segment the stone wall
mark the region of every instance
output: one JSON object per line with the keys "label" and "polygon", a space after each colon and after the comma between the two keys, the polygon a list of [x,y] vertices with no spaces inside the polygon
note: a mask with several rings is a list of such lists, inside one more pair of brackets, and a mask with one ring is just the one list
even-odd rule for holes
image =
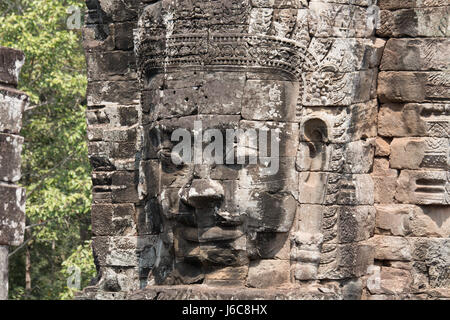
{"label": "stone wall", "polygon": [[447,1],[414,1],[380,0],[381,16],[381,25],[376,34],[387,40],[381,63],[378,81],[378,96],[380,103],[378,118],[378,135],[372,176],[375,185],[376,221],[373,242],[375,249],[375,273],[380,272],[381,283],[368,282],[367,297],[373,299],[449,297],[450,281],[450,174],[449,170],[450,96],[450,37],[450,8]]}
{"label": "stone wall", "polygon": [[148,247],[154,242],[152,236],[139,236],[139,221],[145,220],[138,195],[137,184],[138,169],[135,165],[138,150],[138,115],[140,103],[134,48],[133,31],[137,26],[138,10],[141,5],[140,1],[93,1],[86,1],[88,12],[84,32],[86,56],[88,65],[88,109],[86,113],[88,125],[89,156],[93,171],[93,189],[92,226],[94,255],[100,278],[100,297],[111,298],[121,298],[127,291],[139,289],[141,280],[146,281],[146,275],[140,272],[140,264],[144,268]]}
{"label": "stone wall", "polygon": [[[406,1],[380,0],[381,24],[376,33],[370,19],[371,1],[284,1],[278,0],[230,1],[181,1],[176,10],[170,1],[132,0],[87,0],[88,13],[84,34],[88,71],[88,123],[89,155],[93,169],[93,200],[92,211],[93,249],[99,275],[97,285],[85,289],[84,297],[97,299],[212,298],[228,298],[230,289],[214,290],[196,286],[199,280],[220,285],[220,280],[239,285],[241,298],[278,297],[302,299],[449,298],[449,232],[450,228],[449,189],[449,77],[448,4],[443,1]],[[267,121],[283,121],[264,103],[272,98],[251,87],[266,86],[279,79],[261,72],[271,59],[278,60],[273,73],[289,74],[289,83],[301,94],[280,117],[291,117],[288,134],[295,139],[286,147],[287,174],[295,183],[286,187],[294,193],[296,212],[286,230],[264,231],[264,213],[270,219],[269,210],[264,211],[257,238],[264,253],[237,268],[225,268],[199,276],[176,268],[180,243],[175,232],[168,232],[172,225],[157,206],[162,192],[152,174],[161,170],[152,145],[151,123],[158,117],[173,125],[174,114],[234,115],[229,122],[271,124]],[[198,34],[205,26],[211,34],[251,34],[263,49],[257,53],[258,59],[243,63],[224,46],[214,52],[215,38],[208,38],[212,44],[204,44]],[[208,70],[198,67],[187,70],[197,63],[244,69],[244,77]],[[218,171],[212,179],[225,185],[234,183],[229,171]],[[269,203],[277,200],[268,193],[266,199],[246,199],[259,202],[259,208],[270,208]],[[273,41],[273,51],[285,53],[271,58],[264,46],[267,39]],[[239,40],[229,40],[241,59],[251,51],[239,49]],[[183,181],[183,175],[165,177],[176,187]],[[157,282],[176,270],[178,280]],[[274,104],[287,102],[289,95],[286,90]],[[228,88],[236,88],[236,95],[221,96]],[[171,240],[178,244],[172,249],[163,249]],[[223,103],[234,105],[234,111],[224,110]],[[251,251],[252,239],[247,238],[247,251]],[[192,100],[200,106],[196,112]],[[239,93],[240,80],[244,89]],[[242,202],[242,193],[236,198]],[[169,202],[178,200],[169,196]]]}
{"label": "stone wall", "polygon": [[24,56],[21,51],[0,47],[0,300],[8,298],[8,262],[9,246],[17,246],[23,243],[25,223],[25,190],[17,185],[21,175],[21,154],[23,139],[19,134],[22,124],[22,114],[29,98],[24,93],[17,90],[18,80],[20,70],[24,62]]}

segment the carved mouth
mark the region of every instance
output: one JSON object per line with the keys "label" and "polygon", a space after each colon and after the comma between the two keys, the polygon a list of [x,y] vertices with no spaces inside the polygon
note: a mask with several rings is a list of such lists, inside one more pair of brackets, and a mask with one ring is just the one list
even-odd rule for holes
{"label": "carved mouth", "polygon": [[243,224],[245,216],[241,214],[234,214],[227,211],[220,211],[215,214],[219,217],[220,221],[220,225],[227,226],[238,226]]}
{"label": "carved mouth", "polygon": [[183,238],[190,241],[195,242],[202,243],[206,243],[218,241],[228,241],[237,239],[244,235],[243,231],[239,229],[235,228],[224,227],[218,226],[207,228],[198,228],[186,227],[182,232]]}

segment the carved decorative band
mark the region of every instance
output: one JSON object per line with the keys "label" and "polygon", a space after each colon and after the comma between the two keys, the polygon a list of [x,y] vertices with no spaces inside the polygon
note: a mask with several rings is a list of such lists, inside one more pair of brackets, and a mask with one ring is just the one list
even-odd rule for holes
{"label": "carved decorative band", "polygon": [[[306,46],[295,41],[270,36],[241,34],[185,34],[166,37],[149,37],[142,42],[138,53],[141,68],[147,72],[150,72],[176,66],[223,66],[227,65],[271,68],[286,72],[294,76],[299,81],[303,71],[314,71],[318,69],[318,63],[307,50]],[[139,51],[146,52],[140,56]]]}

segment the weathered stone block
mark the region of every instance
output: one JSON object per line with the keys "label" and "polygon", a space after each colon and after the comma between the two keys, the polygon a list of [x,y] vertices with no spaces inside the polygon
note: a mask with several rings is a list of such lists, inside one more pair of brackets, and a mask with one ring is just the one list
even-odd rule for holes
{"label": "weathered stone block", "polygon": [[25,190],[17,186],[6,184],[0,184],[0,245],[6,245],[17,246],[23,243],[25,227]]}
{"label": "weathered stone block", "polygon": [[103,276],[100,281],[97,285],[105,291],[105,296],[108,294],[113,295],[117,295],[112,297],[116,299],[121,296],[120,295],[121,292],[127,292],[136,290],[140,289],[139,269],[131,267],[101,267],[100,271]]}
{"label": "weathered stone block", "polygon": [[[418,210],[417,216],[418,221],[415,233],[423,237],[423,236],[433,234],[434,237],[439,237],[450,238],[450,211],[447,206],[423,206],[419,212]],[[417,224],[413,220],[412,225],[414,226]]]}
{"label": "weathered stone block", "polygon": [[262,232],[257,234],[255,241],[247,241],[247,249],[250,253],[252,259],[268,259],[285,260],[289,260],[291,247],[288,233],[276,232]]}
{"label": "weathered stone block", "polygon": [[449,34],[448,24],[449,6],[445,6],[441,7],[419,8],[404,9],[393,11],[381,10],[381,25],[377,31],[377,35],[388,38],[389,37],[447,37]]}
{"label": "weathered stone block", "polygon": [[301,172],[299,175],[299,188],[302,192],[299,193],[299,202],[306,204],[327,204],[358,205],[373,204],[374,200],[372,191],[374,187],[372,178],[366,174],[343,175],[341,178],[338,174],[331,173],[315,172]]}
{"label": "weathered stone block", "polygon": [[391,144],[390,167],[397,169],[413,169],[430,168],[447,170],[449,161],[448,156],[450,144],[448,138],[395,138]]}
{"label": "weathered stone block", "polygon": [[108,237],[98,236],[93,238],[93,250],[99,266],[137,267],[139,266],[143,259],[149,259],[153,261],[146,262],[146,266],[150,265],[153,266],[156,259],[155,250],[154,248],[157,243],[157,236],[118,236]]}
{"label": "weathered stone block", "polygon": [[137,184],[136,182],[137,176],[135,172],[118,171],[113,173],[112,178],[112,198],[115,203],[126,203],[133,202],[137,203],[139,200],[137,188]]}
{"label": "weathered stone block", "polygon": [[[244,95],[244,88],[246,85],[246,78],[244,73],[233,73],[231,74],[224,72],[222,73],[207,73],[204,77],[204,84],[200,92],[203,96],[204,99],[191,99],[191,101],[195,101],[198,105],[199,113],[204,114],[216,114],[220,115],[233,114],[241,114],[242,106],[248,104]],[[189,91],[194,91],[191,87]]]}
{"label": "weathered stone block", "polygon": [[143,290],[136,291],[127,296],[116,294],[117,298],[109,296],[103,293],[89,292],[89,299],[120,299],[127,298],[133,300],[225,300],[257,300],[261,299],[268,300],[323,300],[342,299],[341,293],[335,287],[329,288],[323,286],[319,287],[315,285],[307,286],[299,290],[293,290],[290,288],[263,289],[249,288],[240,288],[237,291],[236,287],[224,288],[215,287],[212,291],[210,286],[199,285],[185,285],[181,286],[150,286]]}
{"label": "weathered stone block", "polygon": [[389,295],[405,293],[410,292],[413,279],[411,273],[405,270],[387,267],[381,267],[380,277],[379,282],[379,286],[370,286],[369,291],[373,294],[389,294]]}
{"label": "weathered stone block", "polygon": [[[338,218],[336,230],[337,232],[337,239],[338,243],[344,243],[357,242],[369,239],[373,234],[375,223],[375,214],[376,210],[370,206],[348,206],[344,207],[339,207],[338,212]],[[325,217],[323,222],[324,226],[328,230],[334,219],[330,217]],[[331,239],[328,243],[333,243]]]}
{"label": "weathered stone block", "polygon": [[398,180],[398,184],[395,197],[399,201],[405,203],[429,205],[435,204],[442,205],[450,204],[449,183],[450,185],[449,172],[443,171],[424,171],[402,170]]}
{"label": "weathered stone block", "polygon": [[[210,114],[212,113],[210,108],[220,108],[221,111],[228,110],[223,114],[238,114],[240,111],[240,107],[235,98],[233,107],[228,109],[219,101],[214,101],[214,97],[208,97],[202,88],[204,82],[200,79],[198,84],[184,84],[184,86],[179,84],[170,83],[163,89],[143,91],[142,102],[144,107],[143,112],[150,112],[150,116],[155,119],[168,119],[180,116],[187,116],[195,114],[202,110],[201,113]],[[211,100],[211,106],[209,105],[208,100]]]}
{"label": "weathered stone block", "polygon": [[328,144],[317,142],[301,142],[299,146],[299,150],[297,154],[296,165],[298,171],[342,171],[345,173],[367,173],[371,170],[373,163],[374,149],[371,141],[355,141],[344,145]]}
{"label": "weathered stone block", "polygon": [[92,173],[92,181],[94,186],[110,186],[112,183],[112,176],[113,172],[95,171],[93,172]]}
{"label": "weathered stone block", "polygon": [[368,13],[366,8],[362,7],[331,3],[317,2],[313,1],[309,3],[309,7],[311,16],[309,26],[315,37],[370,37],[374,31],[374,26],[367,23],[368,19]]}
{"label": "weathered stone block", "polygon": [[386,45],[381,63],[380,69],[384,71],[388,71],[392,70],[397,71],[446,71],[450,62],[450,58],[447,53],[450,48],[450,39],[390,39]]}
{"label": "weathered stone block", "polygon": [[211,169],[210,178],[214,180],[238,180],[239,172],[238,168],[233,168],[232,166],[228,166],[223,164],[218,164],[213,168]]}
{"label": "weathered stone block", "polygon": [[376,147],[375,151],[375,155],[378,157],[385,157],[390,155],[391,151],[389,142],[385,139],[381,137],[377,137],[375,143],[375,147]]}
{"label": "weathered stone block", "polygon": [[119,0],[99,0],[100,7],[99,9],[110,19],[115,22],[124,21],[129,21],[137,19],[138,5],[140,2],[140,0],[130,0],[125,3]]}
{"label": "weathered stone block", "polygon": [[378,0],[378,6],[382,9],[390,10],[397,9],[422,8],[423,7],[438,7],[448,5],[448,0]]}
{"label": "weathered stone block", "polygon": [[163,225],[162,227],[163,215],[164,213],[167,218],[169,216],[162,207],[155,198],[153,198],[148,200],[143,208],[141,207],[137,208],[137,230],[139,235],[149,235],[158,234],[162,231]]}
{"label": "weathered stone block", "polygon": [[450,95],[450,72],[413,72],[403,71],[399,72],[391,71],[384,71],[379,73],[378,82],[378,94],[381,102],[430,102],[445,99]]}
{"label": "weathered stone block", "polygon": [[8,266],[9,258],[8,260],[9,250],[9,246],[5,245],[0,245],[0,300],[7,300],[8,298]]}
{"label": "weathered stone block", "polygon": [[93,204],[91,213],[92,217],[92,231],[94,236],[105,236],[126,235],[135,233],[135,227],[136,211],[133,204],[122,204],[118,205],[104,204]]}
{"label": "weathered stone block", "polygon": [[384,236],[375,235],[369,242],[374,246],[375,250],[375,259],[380,260],[412,261],[412,250],[410,245],[407,239],[402,237]]}
{"label": "weathered stone block", "polygon": [[298,224],[298,231],[305,233],[321,233],[323,236],[323,241],[329,244],[334,243],[346,243],[363,241],[369,239],[373,234],[375,223],[375,209],[370,206],[332,206],[310,205],[300,205],[298,212],[299,221]]}
{"label": "weathered stone block", "polygon": [[372,69],[345,73],[325,71],[321,71],[305,74],[305,91],[302,103],[305,106],[337,106],[348,105],[367,102],[374,98],[375,80],[378,72]]}
{"label": "weathered stone block", "polygon": [[22,124],[22,115],[26,106],[28,102],[28,97],[23,93],[10,88],[6,88],[0,87],[0,132],[6,132],[16,134],[20,132]]}
{"label": "weathered stone block", "polygon": [[392,203],[394,199],[397,186],[397,170],[387,170],[384,172],[389,175],[380,175],[372,174],[372,179],[374,183],[374,203]]}
{"label": "weathered stone block", "polygon": [[416,136],[439,137],[450,137],[450,105],[446,104],[385,104],[381,106],[378,118],[378,131],[381,136],[392,137],[405,137]]}
{"label": "weathered stone block", "polygon": [[[107,144],[109,153],[108,155],[111,162],[115,167],[119,169],[117,164],[124,160],[127,160],[135,158],[137,153],[136,146],[136,142],[104,142]],[[135,165],[133,167],[125,170],[131,170],[135,169]]]}
{"label": "weathered stone block", "polygon": [[403,236],[407,235],[410,231],[409,223],[410,211],[414,210],[411,206],[388,205],[374,205],[377,211],[376,218],[376,227],[379,234],[387,234],[395,236]]}
{"label": "weathered stone block", "polygon": [[110,122],[109,114],[105,108],[98,108],[100,109],[86,110],[86,117],[88,126],[107,126]]}
{"label": "weathered stone block", "polygon": [[232,267],[218,268],[211,267],[206,270],[205,281],[206,285],[226,285],[226,282],[239,284],[242,285],[244,284],[248,273],[248,266],[240,266],[236,267]]}
{"label": "weathered stone block", "polygon": [[111,51],[107,52],[86,52],[86,58],[88,66],[88,77],[89,81],[116,80],[134,80],[136,77],[136,69],[134,53],[129,51]]}
{"label": "weathered stone block", "polygon": [[450,262],[450,240],[447,238],[411,238],[410,241],[413,250],[412,254],[415,261],[422,262],[426,273],[429,279],[429,283],[432,288],[447,288],[450,284],[449,268]]}
{"label": "weathered stone block", "polygon": [[115,48],[119,50],[129,50],[133,49],[134,45],[133,30],[136,26],[136,22],[132,21],[133,22],[116,23],[114,26],[114,38]]}
{"label": "weathered stone block", "polygon": [[[150,160],[146,161],[140,161],[139,179],[139,183],[137,187],[140,199],[144,199],[146,197],[156,197],[160,192],[160,181],[156,180],[156,182],[154,177],[159,177],[160,167],[159,163],[155,160]],[[172,175],[173,182],[171,182],[172,186],[177,186],[176,182],[177,178],[182,178],[176,175]]]}
{"label": "weathered stone block", "polygon": [[[321,60],[323,65],[327,66],[335,72],[346,73],[374,68],[378,66],[382,56],[385,41],[381,39],[374,40],[362,38],[313,38],[309,46],[308,50],[316,59]],[[323,89],[327,89],[326,85]]]}
{"label": "weathered stone block", "polygon": [[[258,149],[256,155],[259,157],[267,158],[268,157],[277,156],[276,152],[278,151],[278,157],[295,157],[298,146],[299,127],[297,123],[289,122],[254,121],[243,120],[239,122],[239,129],[245,130],[243,131],[247,133],[247,136],[243,135],[239,135],[240,140],[238,148],[245,149],[241,151],[251,154],[249,149],[255,146],[255,142],[254,135],[248,135],[249,132],[256,132],[259,140],[259,134],[266,136],[267,146],[266,150],[262,149]],[[278,142],[278,149],[272,150],[273,141]],[[262,154],[265,150],[267,154]]]}
{"label": "weathered stone block", "polygon": [[[99,15],[93,16],[90,14],[94,11],[88,10],[86,17],[86,25],[82,29],[83,42],[85,50],[96,51],[110,51],[115,49],[114,43],[114,39],[112,31],[114,30],[114,24],[108,23],[105,21],[93,21],[94,19],[99,18]],[[93,22],[94,24],[90,24]]]}
{"label": "weathered stone block", "polygon": [[105,141],[120,142],[128,142],[135,143],[137,134],[136,127],[119,127],[121,128],[107,129],[103,130],[103,140]]}
{"label": "weathered stone block", "polygon": [[430,237],[447,237],[450,233],[450,210],[446,210],[446,207],[432,206],[420,207],[412,205],[407,205],[388,204],[384,205],[376,205],[376,223],[377,233],[382,234],[397,236]]}
{"label": "weathered stone block", "polygon": [[140,101],[140,97],[138,92],[134,90],[129,90],[130,87],[134,87],[138,86],[138,82],[133,80],[115,81],[89,81],[87,89],[87,100],[88,106],[99,106],[110,105],[112,104],[114,108],[118,105],[128,105],[139,104]]}
{"label": "weathered stone block", "polygon": [[242,100],[242,115],[244,119],[253,120],[289,121],[290,119],[294,119],[295,115],[299,89],[299,85],[290,81],[258,80],[248,80],[245,84],[245,88]]}
{"label": "weathered stone block", "polygon": [[290,279],[290,264],[289,260],[260,260],[250,264],[247,281],[247,286],[254,288],[264,288],[277,287],[282,286],[289,283]]}
{"label": "weathered stone block", "polygon": [[270,232],[288,232],[294,219],[297,203],[291,192],[278,192],[275,194],[265,191],[246,189],[241,189],[241,190],[238,196],[239,210],[241,214],[248,216],[248,223],[251,228],[259,231]]}
{"label": "weathered stone block", "polygon": [[239,171],[239,188],[246,189],[251,189],[271,192],[274,193],[280,191],[292,191],[293,195],[298,193],[294,191],[298,185],[298,173],[295,169],[295,158],[291,157],[281,158],[276,158],[278,170],[274,168],[273,172],[263,172],[270,167],[263,164],[253,164],[247,165]]}
{"label": "weathered stone block", "polygon": [[355,243],[353,244],[345,244],[341,245],[331,244],[324,244],[322,251],[321,260],[318,271],[318,279],[340,279],[360,277],[366,273],[368,266],[373,264],[374,254],[373,246],[362,243]]}
{"label": "weathered stone block", "polygon": [[87,131],[87,137],[90,142],[93,141],[102,141],[103,137],[103,132],[104,130],[102,126],[88,126]]}
{"label": "weathered stone block", "polygon": [[24,139],[20,136],[0,133],[0,181],[9,182],[19,182],[21,175],[21,155],[22,147]]}
{"label": "weathered stone block", "polygon": [[99,171],[110,171],[115,169],[114,165],[111,162],[109,156],[110,150],[110,146],[106,142],[100,141],[94,141],[88,143],[88,154],[90,162],[94,170]]}
{"label": "weathered stone block", "polygon": [[17,50],[9,48],[0,47],[0,82],[14,87],[18,85],[18,80],[20,71],[25,61],[25,57],[22,51]]}

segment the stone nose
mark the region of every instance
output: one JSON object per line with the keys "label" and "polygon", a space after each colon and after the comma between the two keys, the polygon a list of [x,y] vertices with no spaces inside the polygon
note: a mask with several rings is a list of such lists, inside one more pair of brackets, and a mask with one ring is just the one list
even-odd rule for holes
{"label": "stone nose", "polygon": [[223,187],[219,182],[209,179],[194,179],[189,186],[186,186],[181,192],[180,196],[182,201],[191,206],[195,208],[207,208],[217,206],[224,198],[224,191]]}

